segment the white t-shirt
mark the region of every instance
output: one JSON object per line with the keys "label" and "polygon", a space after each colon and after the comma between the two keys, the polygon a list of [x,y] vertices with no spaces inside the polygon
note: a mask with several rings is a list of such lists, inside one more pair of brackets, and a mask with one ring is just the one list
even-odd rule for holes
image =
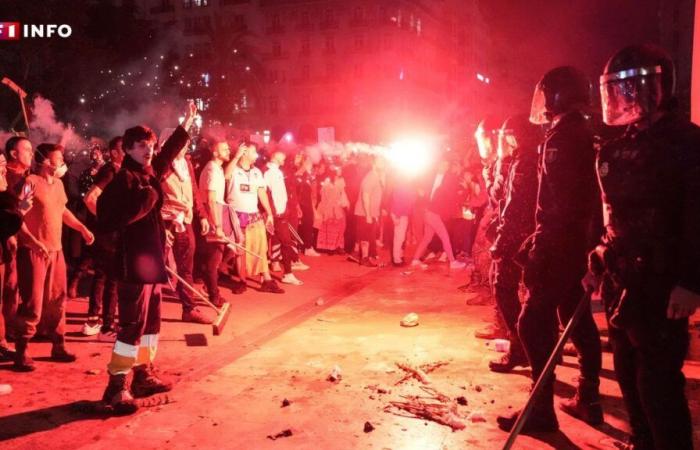
{"label": "white t-shirt", "polygon": [[236,167],[233,172],[232,177],[227,186],[226,201],[235,211],[247,213],[258,213],[258,192],[259,188],[266,188],[266,183],[262,173],[259,169],[254,167],[247,171],[240,167]]}
{"label": "white t-shirt", "polygon": [[284,179],[284,175],[277,164],[273,163],[268,163],[268,169],[264,175],[265,181],[270,191],[272,199],[274,203],[275,211],[276,215],[281,215],[285,213],[287,205],[288,198]]}
{"label": "white t-shirt", "polygon": [[225,180],[224,171],[221,165],[217,164],[213,161],[209,161],[202,170],[199,181],[199,189],[203,199],[206,201],[209,197],[209,191],[215,192],[215,198],[217,203],[224,204],[225,190]]}

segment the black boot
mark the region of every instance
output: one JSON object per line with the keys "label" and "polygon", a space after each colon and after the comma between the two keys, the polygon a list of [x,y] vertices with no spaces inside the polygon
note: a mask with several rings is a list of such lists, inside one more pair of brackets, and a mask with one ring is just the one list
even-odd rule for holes
{"label": "black boot", "polygon": [[[553,405],[553,379],[552,382],[545,385],[539,394],[539,397],[535,399],[533,405],[521,431],[523,434],[543,432],[556,432],[559,428],[558,422]],[[497,422],[500,429],[504,431],[510,432],[522,411],[518,411],[509,416],[501,416],[497,417]]]}
{"label": "black boot", "polygon": [[0,344],[0,361],[4,362],[5,361],[14,361],[16,357],[16,352],[12,350],[8,347],[6,343],[2,343],[4,344]]}
{"label": "black boot", "polygon": [[138,406],[128,389],[126,380],[127,376],[126,374],[110,375],[109,376],[109,382],[101,400],[112,408],[115,414],[120,415],[125,415],[132,414],[138,410]]}
{"label": "black boot", "polygon": [[529,367],[529,362],[522,349],[514,349],[520,346],[519,342],[511,341],[511,349],[499,359],[495,360],[489,362],[489,368],[492,372],[501,373],[510,373],[516,366]]}
{"label": "black boot", "polygon": [[16,340],[15,347],[16,349],[14,362],[13,369],[18,372],[30,372],[35,370],[34,360],[27,354],[28,339],[20,339]]}
{"label": "black boot", "polygon": [[560,409],[570,415],[584,421],[590,425],[594,426],[602,424],[604,420],[603,412],[599,394],[599,380],[593,381],[579,378],[579,383],[576,395],[573,399],[564,400],[559,405]]}
{"label": "black boot", "polygon": [[152,365],[142,365],[134,367],[134,374],[131,386],[131,390],[136,398],[148,397],[155,394],[167,392],[172,390],[172,383],[164,381],[157,377],[153,369]]}
{"label": "black boot", "polygon": [[68,352],[63,343],[56,343],[52,346],[51,355],[51,360],[55,362],[68,363],[74,362],[77,358],[75,354]]}
{"label": "black boot", "polygon": [[[535,406],[531,411],[520,432],[524,434],[543,432],[556,432],[559,428],[558,422],[553,407],[543,408]],[[497,417],[497,422],[500,429],[509,433],[514,426],[521,412],[522,411],[518,411],[509,416],[501,416]]]}

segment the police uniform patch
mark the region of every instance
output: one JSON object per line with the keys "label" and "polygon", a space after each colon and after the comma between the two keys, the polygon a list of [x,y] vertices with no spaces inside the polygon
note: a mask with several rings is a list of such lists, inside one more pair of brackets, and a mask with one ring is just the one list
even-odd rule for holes
{"label": "police uniform patch", "polygon": [[558,149],[556,148],[546,148],[545,151],[545,162],[547,163],[551,163],[555,161],[556,161],[557,157]]}
{"label": "police uniform patch", "polygon": [[608,162],[602,162],[600,165],[598,170],[600,177],[606,177],[609,172],[609,166]]}

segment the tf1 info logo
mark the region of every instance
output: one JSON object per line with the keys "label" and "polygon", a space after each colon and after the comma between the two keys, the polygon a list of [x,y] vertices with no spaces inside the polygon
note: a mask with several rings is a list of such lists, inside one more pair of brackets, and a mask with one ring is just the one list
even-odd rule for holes
{"label": "tf1 info logo", "polygon": [[7,40],[18,40],[22,38],[50,38],[56,36],[63,38],[67,38],[71,36],[72,32],[72,28],[66,24],[21,24],[18,22],[0,22],[0,41]]}

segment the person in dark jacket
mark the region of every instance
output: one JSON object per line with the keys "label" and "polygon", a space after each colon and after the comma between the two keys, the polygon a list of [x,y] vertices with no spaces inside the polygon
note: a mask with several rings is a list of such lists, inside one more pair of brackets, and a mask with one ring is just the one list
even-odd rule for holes
{"label": "person in dark jacket", "polygon": [[451,269],[462,269],[467,265],[455,259],[448,233],[443,219],[453,217],[455,209],[459,207],[458,193],[459,189],[459,182],[457,178],[450,170],[450,162],[444,158],[439,163],[436,174],[426,192],[428,203],[425,214],[425,224],[423,236],[415,251],[411,266],[424,268],[425,264],[420,259],[436,233],[440,239]]}
{"label": "person in dark jacket", "polygon": [[7,170],[7,162],[4,155],[0,153],[0,360],[14,360],[15,353],[10,350],[6,338],[6,332],[4,315],[2,313],[3,300],[5,280],[7,265],[14,256],[9,247],[9,240],[20,230],[22,223],[22,214],[31,208],[32,196],[31,191],[22,196],[22,201],[8,189]]}
{"label": "person in dark jacket", "polygon": [[528,362],[518,335],[517,324],[521,309],[520,299],[518,294],[520,281],[522,277],[522,269],[514,260],[520,246],[535,229],[535,211],[538,185],[537,170],[537,149],[541,136],[540,129],[530,123],[526,115],[511,117],[504,123],[499,135],[499,152],[511,158],[512,162],[504,184],[504,198],[496,240],[490,250],[495,263],[494,274],[494,292],[498,311],[506,326],[511,349],[502,357],[489,363],[491,371],[500,372],[508,372],[517,366],[527,366]]}
{"label": "person in dark jacket", "polygon": [[601,294],[605,304],[616,375],[628,414],[631,428],[631,445],[637,450],[689,450],[693,448],[693,430],[682,369],[689,346],[688,319],[700,305],[700,127],[690,122],[677,108],[674,87],[675,72],[673,62],[666,51],[654,45],[626,47],[611,57],[601,78],[601,95],[605,124],[628,127],[622,136],[602,145],[597,157],[597,173],[602,193],[605,230],[601,246],[596,248],[585,284],[591,288],[599,284],[590,282],[602,276]]}
{"label": "person in dark jacket", "polygon": [[[584,294],[580,280],[586,272],[587,254],[590,249],[592,221],[600,207],[599,192],[595,178],[595,153],[592,134],[586,115],[582,112],[590,103],[590,82],[574,67],[564,66],[550,70],[540,81],[535,91],[530,121],[536,124],[552,123],[540,150],[538,173],[539,183],[536,211],[536,225],[524,270],[524,279],[528,292],[518,323],[518,332],[532,369],[532,380],[537,381],[558,340],[559,320],[566,325]],[[561,403],[565,412],[578,416],[593,425],[603,423],[603,414],[599,396],[599,376],[602,363],[600,337],[587,300],[584,312],[574,326],[571,337],[579,355],[580,375],[578,382],[578,394],[572,403]],[[553,406],[554,375],[546,380],[523,427],[523,432],[552,431],[558,430],[558,421]],[[498,418],[499,426],[506,431],[511,429],[519,413]]]}
{"label": "person in dark jacket", "polygon": [[[171,384],[160,380],[153,371],[152,364],[156,352],[160,327],[160,284],[167,281],[165,258],[165,227],[161,214],[164,199],[161,184],[168,173],[173,161],[189,139],[187,130],[196,116],[196,107],[192,101],[182,126],[178,126],[155,157],[154,150],[157,140],[152,130],[141,125],[124,131],[123,148],[126,154],[120,170],[110,184],[106,186],[97,203],[97,220],[102,229],[118,231],[117,248],[117,277],[119,281],[118,298],[120,325],[108,369],[109,381],[102,400],[117,413],[133,413],[138,408],[132,396],[146,396],[171,390]],[[133,367],[134,373],[130,391],[126,384],[126,378]]]}

